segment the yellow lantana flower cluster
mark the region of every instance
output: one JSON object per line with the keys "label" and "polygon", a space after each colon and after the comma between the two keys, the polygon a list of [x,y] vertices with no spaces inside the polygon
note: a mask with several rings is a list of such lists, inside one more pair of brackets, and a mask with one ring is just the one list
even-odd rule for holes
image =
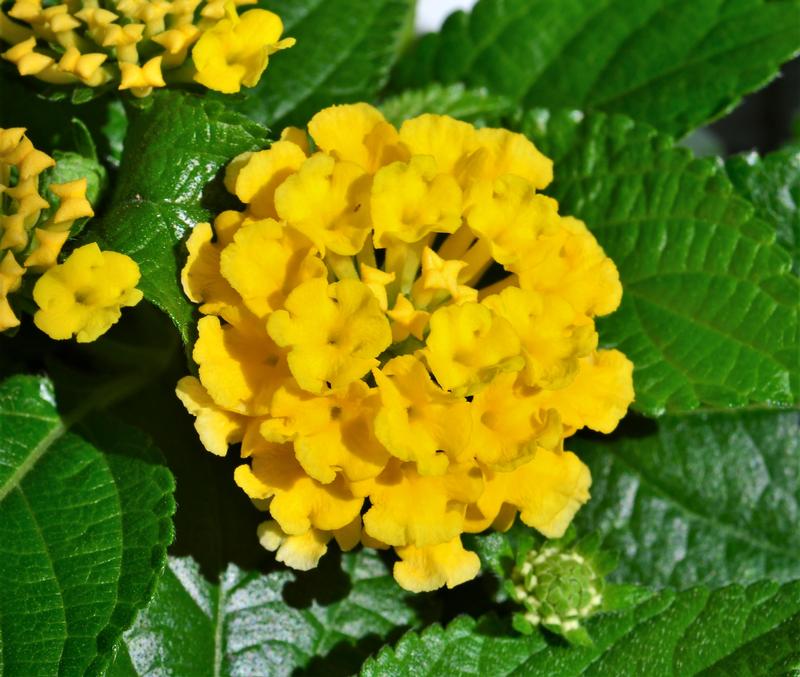
{"label": "yellow lantana flower cluster", "polygon": [[517,517],[550,538],[561,536],[579,507],[589,498],[590,472],[564,445],[564,439],[583,426],[607,433],[615,428],[633,398],[631,363],[617,350],[598,350],[593,317],[614,311],[622,296],[617,271],[582,222],[558,214],[556,201],[537,192],[552,180],[552,164],[525,137],[500,129],[481,129],[445,116],[422,115],[395,128],[372,106],[357,104],[327,108],[310,120],[307,133],[290,128],[268,150],[240,155],[229,164],[224,181],[246,208],[219,214],[213,224],[198,224],[188,240],[189,257],[181,278],[186,293],[202,312],[193,354],[200,376],[182,378],[177,389],[207,450],[222,456],[236,442],[247,462],[237,469],[234,480],[272,517],[258,528],[261,544],[298,570],[314,567],[333,538],[345,550],[357,545],[396,549],[395,579],[406,589],[419,591],[457,585],[478,575],[478,557],[462,547],[461,534],[509,527]]}
{"label": "yellow lantana flower cluster", "polygon": [[52,205],[39,193],[41,173],[55,165],[54,159],[35,148],[25,134],[25,128],[0,129],[0,332],[18,326],[20,322],[9,304],[9,296],[20,288],[23,276],[28,269],[39,272],[53,267],[76,219],[93,216],[92,208],[86,197],[87,182],[85,178],[61,184],[50,184],[49,189],[59,200],[59,205]]}
{"label": "yellow lantana flower cluster", "polygon": [[238,92],[241,86],[254,87],[266,67],[270,54],[295,44],[293,39],[281,39],[283,24],[278,16],[266,10],[254,9],[237,16],[236,5],[253,4],[245,0],[120,0],[102,5],[95,0],[43,4],[42,0],[16,0],[7,13],[0,10],[0,41],[11,45],[1,56],[16,66],[20,74],[58,85],[79,84],[95,87],[111,84],[136,96],[146,96],[155,88],[193,80],[208,88],[223,92]]}

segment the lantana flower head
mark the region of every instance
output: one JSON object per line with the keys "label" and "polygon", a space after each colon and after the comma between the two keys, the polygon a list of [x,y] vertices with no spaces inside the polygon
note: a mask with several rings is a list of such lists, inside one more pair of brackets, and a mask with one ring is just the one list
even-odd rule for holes
{"label": "lantana flower head", "polygon": [[266,68],[270,54],[295,44],[292,38],[281,39],[283,25],[277,14],[261,9],[249,9],[239,16],[236,6],[251,3],[235,0],[120,0],[100,6],[97,2],[65,2],[43,5],[41,0],[16,0],[7,11],[0,11],[0,44],[6,44],[2,57],[16,66],[20,75],[33,77],[54,85],[111,86],[139,97],[146,96],[155,88],[194,80],[207,88],[227,93],[238,92],[242,86],[255,87]]}
{"label": "lantana flower head", "polygon": [[238,156],[229,164],[224,183],[246,206],[195,228],[188,241],[189,258],[181,276],[186,293],[202,312],[194,354],[200,373],[180,380],[177,393],[193,416],[203,445],[218,456],[237,443],[244,461],[234,479],[271,517],[258,528],[261,543],[293,568],[313,568],[334,539],[343,550],[357,546],[394,549],[399,558],[393,571],[400,585],[414,592],[457,585],[478,575],[478,556],[462,547],[462,534],[509,528],[517,517],[549,538],[561,536],[589,495],[590,471],[568,447],[570,434],[583,427],[610,433],[633,400],[632,365],[618,350],[599,350],[594,318],[616,309],[622,292],[615,266],[580,220],[559,215],[557,202],[539,193],[552,179],[552,163],[523,136],[501,129],[480,129],[445,116],[422,115],[396,128],[367,103],[330,107],[313,116],[306,131],[288,128],[270,149]]}

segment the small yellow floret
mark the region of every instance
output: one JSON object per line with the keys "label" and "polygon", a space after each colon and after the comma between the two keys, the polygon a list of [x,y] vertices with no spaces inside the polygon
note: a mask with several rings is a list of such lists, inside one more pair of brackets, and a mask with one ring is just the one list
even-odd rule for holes
{"label": "small yellow floret", "polygon": [[344,162],[337,163],[332,157],[319,153],[306,160],[296,173],[287,178],[275,191],[275,205],[278,215],[290,225],[306,235],[323,255],[329,249],[337,254],[351,256],[361,250],[369,232],[369,199],[370,177],[355,164]]}
{"label": "small yellow floret", "polygon": [[298,232],[285,227],[270,218],[246,223],[235,233],[232,243],[225,247],[220,256],[220,272],[235,291],[239,293],[245,306],[258,318],[266,318],[272,311],[282,307],[291,291],[307,280],[327,276],[325,265],[317,256],[310,242]]}
{"label": "small yellow floret", "polygon": [[51,268],[40,277],[34,288],[33,297],[39,308],[34,317],[35,325],[52,338],[62,340],[75,336],[78,342],[91,342],[106,332],[120,317],[122,308],[136,305],[144,295],[136,287],[140,276],[137,264],[129,257],[115,252],[101,251],[96,244],[88,244],[73,251],[64,263]]}
{"label": "small yellow floret", "polygon": [[593,323],[587,318],[576,313],[570,304],[555,296],[546,296],[530,291],[511,286],[499,293],[483,300],[483,305],[509,322],[515,333],[519,337],[524,364],[521,375],[525,385],[555,389],[564,387],[570,383],[577,372],[579,358],[589,355],[597,346],[597,337]]}
{"label": "small yellow floret", "polygon": [[316,396],[297,389],[282,387],[273,397],[270,418],[262,424],[260,430],[265,439],[275,442],[293,442],[296,457],[308,475],[320,482],[327,484],[335,480],[337,473],[341,473],[350,481],[357,482],[377,476],[388,461],[388,453],[375,438],[372,428],[375,403],[370,390],[362,381],[355,381],[344,391],[325,397]]}
{"label": "small yellow floret", "polygon": [[483,489],[483,478],[477,466],[454,466],[447,474],[436,476],[422,475],[418,473],[414,464],[392,461],[372,485],[369,495],[372,506],[364,516],[364,528],[370,536],[390,545],[399,546],[414,544],[419,546],[432,545],[452,540],[462,532],[467,505],[478,499]]}
{"label": "small yellow floret", "polygon": [[203,33],[192,50],[192,56],[197,72],[193,79],[208,88],[225,93],[234,93],[240,91],[241,85],[254,88],[268,64],[269,56],[277,51],[291,47],[296,43],[293,38],[279,39],[284,28],[280,18],[274,13],[259,9],[246,11],[240,18],[234,14],[229,18],[223,19],[210,29]]}
{"label": "small yellow floret", "polygon": [[288,364],[300,388],[317,394],[342,388],[363,376],[378,364],[377,357],[391,342],[391,328],[370,288],[358,280],[344,280],[330,285],[320,277],[300,284],[287,298],[284,309],[274,312],[269,318],[268,325],[269,333],[278,345],[289,348]]}
{"label": "small yellow floret", "polygon": [[407,243],[419,242],[431,232],[452,233],[461,225],[461,191],[455,179],[447,174],[439,173],[433,156],[413,156],[409,163],[395,162],[381,169],[375,176],[371,194],[371,208],[374,227],[374,243],[376,247],[385,247],[397,240]]}
{"label": "small yellow floret", "polygon": [[375,432],[379,440],[393,456],[405,461],[414,461],[422,474],[443,474],[452,460],[457,461],[463,457],[469,438],[470,430],[470,415],[467,403],[444,391],[432,381],[423,363],[415,357],[406,355],[392,359],[380,370],[374,370],[373,375],[378,386],[381,404],[375,417]]}
{"label": "small yellow floret", "polygon": [[242,441],[245,418],[225,410],[217,405],[197,378],[188,376],[181,379],[177,384],[176,393],[188,411],[195,416],[195,428],[204,447],[213,454],[220,456],[225,456],[229,445]]}
{"label": "small yellow floret", "polygon": [[525,363],[521,354],[520,339],[510,323],[504,318],[493,313],[488,307],[473,302],[460,305],[442,307],[430,317],[430,330],[425,351],[426,360],[438,382],[458,395],[469,395],[481,391],[498,373],[519,371]]}

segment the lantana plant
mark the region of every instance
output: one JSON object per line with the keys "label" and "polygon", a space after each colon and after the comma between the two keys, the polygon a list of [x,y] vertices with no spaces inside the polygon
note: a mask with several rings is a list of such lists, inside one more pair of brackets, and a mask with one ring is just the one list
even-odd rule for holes
{"label": "lantana plant", "polygon": [[425,36],[410,28],[427,3],[410,0],[120,0],[115,2],[12,0],[0,5],[0,673],[12,675],[371,675],[792,674],[800,669],[800,283],[798,276],[800,143],[787,125],[774,152],[733,154],[713,122],[772,79],[800,50],[800,4],[795,0],[725,2],[482,0]]}

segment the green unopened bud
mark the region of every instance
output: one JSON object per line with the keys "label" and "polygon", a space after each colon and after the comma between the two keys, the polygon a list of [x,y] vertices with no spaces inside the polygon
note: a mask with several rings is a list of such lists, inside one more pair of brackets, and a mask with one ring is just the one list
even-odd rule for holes
{"label": "green unopened bud", "polygon": [[572,633],[579,630],[581,621],[601,607],[603,580],[593,566],[592,562],[578,552],[562,550],[552,546],[546,546],[540,550],[531,550],[512,572],[515,599],[527,609],[523,619],[532,625],[542,625],[561,634]]}

